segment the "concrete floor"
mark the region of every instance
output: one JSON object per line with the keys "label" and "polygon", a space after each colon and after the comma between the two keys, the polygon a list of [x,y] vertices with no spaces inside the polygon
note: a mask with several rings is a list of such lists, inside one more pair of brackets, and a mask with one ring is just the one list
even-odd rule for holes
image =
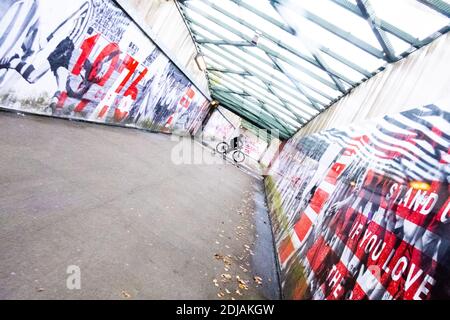
{"label": "concrete floor", "polygon": [[[261,181],[229,164],[173,164],[171,154],[176,143],[167,135],[147,133],[142,131],[41,117],[0,112],[0,299],[245,299],[278,298],[278,287],[270,231],[262,197]],[[69,290],[66,285],[68,265],[80,266],[81,273],[81,290]],[[205,157],[213,157],[212,153],[195,144]],[[255,282],[254,276],[262,277],[262,286]],[[240,289],[236,275],[244,282]]]}

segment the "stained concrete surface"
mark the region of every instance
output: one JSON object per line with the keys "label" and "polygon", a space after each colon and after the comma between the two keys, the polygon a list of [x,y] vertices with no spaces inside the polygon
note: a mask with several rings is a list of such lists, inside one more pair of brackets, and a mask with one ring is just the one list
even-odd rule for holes
{"label": "stained concrete surface", "polygon": [[[245,173],[230,164],[174,164],[170,157],[177,143],[170,136],[120,128],[34,116],[20,116],[0,111],[0,299],[253,299],[278,298],[278,288],[270,233],[265,228],[268,220],[261,201],[261,180]],[[69,290],[66,285],[67,269],[72,264],[81,269],[81,290]],[[214,157],[209,151],[194,143],[194,148],[200,148],[206,157]],[[262,285],[256,282],[254,276],[261,277]]]}

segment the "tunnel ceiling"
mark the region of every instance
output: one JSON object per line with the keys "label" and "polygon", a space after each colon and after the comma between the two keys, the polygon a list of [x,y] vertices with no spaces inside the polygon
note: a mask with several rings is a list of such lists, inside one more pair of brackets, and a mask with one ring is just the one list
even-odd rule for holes
{"label": "tunnel ceiling", "polygon": [[288,138],[308,122],[358,85],[384,69],[387,64],[396,62],[450,30],[450,2],[440,0],[271,0],[177,0],[177,4],[196,43],[200,54],[204,57],[211,96],[222,105],[260,128],[278,130],[281,138]]}

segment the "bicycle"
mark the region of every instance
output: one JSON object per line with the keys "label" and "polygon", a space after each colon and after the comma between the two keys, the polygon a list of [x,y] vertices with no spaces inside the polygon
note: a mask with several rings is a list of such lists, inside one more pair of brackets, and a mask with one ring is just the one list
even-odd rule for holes
{"label": "bicycle", "polygon": [[[230,152],[230,147],[228,143],[226,142],[219,142],[216,147],[216,151],[224,156],[224,157]],[[232,152],[232,156],[233,160],[237,163],[240,163],[244,161],[245,159],[245,154],[238,148],[239,149],[235,149],[231,150]]]}

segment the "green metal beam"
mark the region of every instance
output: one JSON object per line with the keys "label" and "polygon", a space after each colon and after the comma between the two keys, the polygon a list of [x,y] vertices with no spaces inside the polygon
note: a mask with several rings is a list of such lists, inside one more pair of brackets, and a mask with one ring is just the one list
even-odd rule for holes
{"label": "green metal beam", "polygon": [[366,78],[370,78],[373,74],[364,68],[349,60],[326,47],[322,46],[324,45],[317,44],[318,48],[319,47],[320,51],[326,54],[334,59],[339,62],[358,72]]}
{"label": "green metal beam", "polygon": [[[331,87],[336,90],[339,90],[335,84],[326,80],[315,73],[304,67],[295,63],[287,63],[294,67],[298,70],[308,75],[312,78],[324,84],[329,87]],[[306,82],[299,79],[294,79],[299,83],[322,96],[327,99],[332,101],[336,99],[325,93],[311,85]],[[259,61],[264,64],[273,68],[273,64],[251,51],[246,48],[241,47],[239,49],[255,59]],[[277,77],[277,80],[289,86],[293,89],[297,89],[291,83],[287,83],[283,81],[280,77]],[[213,34],[215,31],[209,30],[201,25],[197,26],[208,32]],[[238,58],[244,61],[243,57],[238,57],[229,50],[223,49]],[[262,51],[266,54],[274,58],[273,53],[269,53]],[[203,33],[197,32],[197,35],[204,37]],[[280,57],[277,53],[278,59],[283,60],[287,60]],[[281,75],[286,76],[286,75],[283,71]],[[191,23],[197,24],[195,21]]]}
{"label": "green metal beam", "polygon": [[283,131],[280,131],[279,128],[269,125],[265,123],[256,117],[251,114],[245,113],[247,114],[244,114],[236,109],[236,107],[229,103],[221,103],[221,106],[236,114],[244,120],[261,129],[262,130],[270,130],[272,136],[274,131],[278,132],[277,133],[276,135],[283,139],[287,139],[291,137],[293,133],[287,133]]}
{"label": "green metal beam", "polygon": [[[234,101],[238,104],[243,106],[252,108],[252,110],[260,112],[262,111],[265,115],[273,118],[275,115],[266,108],[261,109],[259,105],[253,102],[248,99],[244,99],[240,97],[236,97],[232,95],[219,92],[221,94],[226,96]],[[284,120],[285,123],[293,128],[297,128],[301,127],[302,123],[299,123],[289,118],[290,121]],[[212,89],[213,93],[214,91],[214,86]]]}
{"label": "green metal beam", "polygon": [[[307,75],[329,87],[334,90],[339,91],[339,88],[332,82],[322,77],[301,65],[289,58],[281,54],[270,49],[271,48],[262,47],[259,44],[258,48],[274,57],[276,57],[295,68],[299,71]],[[194,20],[189,17],[185,17],[190,23],[215,36],[220,36],[219,33],[198,22]],[[269,65],[271,64],[259,56],[244,47],[239,47],[240,50],[248,54],[262,62]],[[203,33],[192,30],[194,34],[202,36],[204,38],[206,37]],[[241,34],[236,34],[239,36]],[[319,68],[321,66],[316,66]]]}
{"label": "green metal beam", "polygon": [[246,41],[238,41],[220,40],[201,39],[199,39],[198,38],[197,43],[201,44],[205,43],[217,45],[222,45],[241,46],[253,46],[253,44],[251,44]]}
{"label": "green metal beam", "polygon": [[206,71],[214,71],[222,73],[235,74],[242,76],[250,76],[252,75],[247,72],[239,72],[231,70],[224,69],[220,69],[211,67],[207,67]]}
{"label": "green metal beam", "polygon": [[267,123],[265,119],[260,116],[262,115],[258,114],[254,114],[254,113],[244,109],[235,102],[222,95],[221,94],[216,92],[215,94],[213,91],[213,98],[221,101],[220,104],[224,104],[233,106],[233,112],[238,114],[238,115],[242,117],[243,116],[251,118],[262,128],[264,128],[262,124],[269,127],[276,127],[275,125],[271,123]]}
{"label": "green metal beam", "polygon": [[[357,47],[367,53],[377,58],[381,59],[385,59],[384,53],[363,40],[342,29],[338,26],[331,23],[317,15],[311,12],[304,8],[302,8],[302,17],[303,17],[324,29]],[[273,3],[277,4],[277,1],[273,2]]]}
{"label": "green metal beam", "polygon": [[234,103],[231,101],[227,101],[225,98],[221,97],[221,101],[225,101],[224,104],[230,105],[234,108],[234,112],[248,119],[248,118],[253,119],[254,123],[259,123],[263,128],[268,129],[272,131],[275,130],[280,133],[285,137],[289,138],[290,137],[295,133],[297,129],[295,130],[288,130],[283,127],[280,125],[276,125],[275,123],[267,122],[267,120],[262,120],[261,118],[254,115],[250,112],[243,112],[245,113],[240,112],[238,106]]}
{"label": "green metal beam", "polygon": [[[261,115],[265,115],[267,117],[272,118],[271,114],[264,110],[254,104],[251,104],[248,100],[240,99],[231,94],[224,93],[223,91],[217,90],[213,86],[210,91],[219,96],[224,97],[230,101],[234,102],[238,107],[244,110],[251,111],[258,113],[261,117]],[[294,128],[297,126],[290,125]]]}
{"label": "green metal beam", "polygon": [[[329,76],[339,89],[341,92],[345,92],[347,91],[344,85],[340,79],[334,75],[328,72]],[[318,53],[313,53],[312,55],[317,62],[320,67],[323,71],[327,72],[328,68],[329,68],[325,62],[320,56]]]}
{"label": "green metal beam", "polygon": [[[384,20],[379,19],[379,25],[382,30],[389,33],[406,42],[414,46],[420,41],[408,33],[404,31]],[[361,11],[358,6],[347,0],[329,0],[355,14],[364,19],[364,17]]]}
{"label": "green metal beam", "polygon": [[[262,86],[257,83],[252,84],[257,87],[263,89],[260,91],[251,86],[249,86],[242,82],[240,82],[239,85],[252,91],[252,93],[271,101],[275,104],[275,107],[281,109],[279,110],[284,110],[283,106],[278,105],[278,101],[271,97],[267,95],[266,91],[267,89],[267,85],[272,85],[267,82],[263,82],[266,86]],[[296,107],[292,105],[292,103],[283,99],[282,102],[287,103],[292,106],[286,110],[294,115],[298,120],[299,116],[304,122],[306,118],[315,116],[315,113],[311,113],[303,109],[299,110],[309,116],[305,117],[304,115],[300,114]],[[225,78],[226,81],[233,84],[240,80],[238,80],[229,76],[225,74],[221,75],[215,72],[212,72],[212,76],[213,75],[219,78]],[[274,96],[280,100],[281,98],[276,95]],[[246,80],[248,79],[243,79]]]}
{"label": "green metal beam", "polygon": [[383,30],[381,30],[379,21],[371,5],[369,0],[356,0],[358,6],[364,18],[366,19],[370,26],[381,47],[382,47],[385,54],[385,60],[392,63],[398,60],[395,54],[395,51],[392,46],[389,39]]}
{"label": "green metal beam", "polygon": [[[269,40],[286,50],[303,59],[307,59],[307,62],[314,63],[314,61],[286,43],[282,43],[277,37],[271,35],[259,29],[260,34]],[[230,12],[216,5],[208,0],[200,0],[209,5],[217,11],[228,17],[232,19],[238,19],[237,21],[251,30],[254,31],[255,27],[248,22],[234,15]],[[348,62],[350,61],[342,57],[335,53],[333,53],[333,57],[337,60],[351,68],[355,66],[354,62],[353,64]],[[363,74],[367,74],[369,72],[360,67],[358,67],[354,70],[359,72],[363,69]],[[330,69],[328,72],[332,73],[336,76],[340,77],[340,74]],[[345,81],[349,79],[343,78],[341,79]],[[326,51],[330,52],[330,49],[326,49]],[[227,25],[227,29],[231,28]],[[320,48],[321,51],[323,48]]]}
{"label": "green metal beam", "polygon": [[[290,84],[281,84],[274,82],[275,78],[275,74],[269,74],[264,70],[258,70],[256,65],[252,63],[247,61],[247,67],[250,66],[252,67],[254,71],[250,72],[250,69],[246,69],[246,66],[238,61],[234,61],[234,63],[249,72],[254,76],[262,81],[262,82],[269,83],[275,88],[282,91],[290,96],[296,100],[300,101],[300,102],[314,110],[314,106],[310,104],[310,102],[299,96],[287,90],[285,86],[287,86],[295,90],[297,89]],[[205,48],[224,59],[228,59],[221,52],[209,47]],[[297,106],[293,106],[298,108],[304,112],[309,112],[305,109]],[[228,53],[233,56],[236,55],[232,52],[228,52],[225,47],[224,51]]]}
{"label": "green metal beam", "polygon": [[237,92],[232,90],[228,90],[222,89],[216,87],[212,87],[213,92],[214,91],[218,91],[229,94],[236,94],[242,96],[248,97],[249,95],[248,93],[242,92]]}
{"label": "green metal beam", "polygon": [[[296,118],[296,114],[291,112],[294,117],[287,113],[290,110],[283,109],[285,108],[267,103],[265,103],[273,107],[278,112],[283,114],[283,115],[291,120],[293,124],[299,125],[303,124],[307,121],[301,117]],[[249,94],[247,95],[261,101],[261,99],[256,96],[255,95],[255,94],[244,89],[243,88],[241,92]],[[220,83],[222,82],[217,81],[218,85],[219,85],[231,91],[234,91],[230,86],[225,83]],[[216,75],[212,74],[212,77],[214,77],[221,78]],[[212,91],[216,88],[212,87]]]}
{"label": "green metal beam", "polygon": [[[262,71],[258,70],[258,74],[257,74],[253,72],[252,75],[264,82],[269,83],[275,88],[282,91],[297,100],[300,101],[307,106],[311,107],[314,111],[314,107],[307,101],[306,101],[302,98],[295,95],[289,91],[286,90],[286,88],[278,84],[273,82],[271,76],[267,76],[262,77],[261,74],[262,72],[264,75],[264,71]],[[208,47],[207,49],[217,55],[223,57],[221,58],[227,59],[227,57],[222,54],[223,53],[211,48]],[[240,67],[248,71],[249,71],[244,64],[243,64],[238,61],[234,61],[235,64]],[[308,110],[305,109],[298,106],[294,106],[304,112],[308,113]],[[253,64],[247,61],[247,65],[250,66]]]}
{"label": "green metal beam", "polygon": [[[295,35],[295,30],[278,20],[277,20],[252,6],[241,0],[229,0],[235,3],[253,13],[259,16],[265,20],[280,28],[289,33]],[[363,68],[359,66],[342,56],[330,50],[330,49],[320,45],[318,45],[319,50],[329,55],[338,61],[349,67],[362,74],[366,77],[370,77],[371,73]]]}
{"label": "green metal beam", "polygon": [[[260,35],[271,41],[279,47],[284,49],[300,58],[319,68],[321,68],[314,59],[300,52],[294,48],[271,35],[265,32],[260,31]],[[252,39],[238,30],[234,28],[229,25],[224,26],[224,23],[222,21],[207,13],[203,10],[191,5],[190,3],[183,3],[191,10],[231,32],[237,35],[241,36],[242,39],[252,42]],[[253,31],[255,26],[252,26],[250,22],[248,22],[225,10],[211,2],[207,0],[200,0],[224,15],[229,18],[234,20]],[[356,85],[352,80],[336,71],[331,69],[329,69],[325,72],[330,73],[348,83],[352,86]],[[274,52],[271,49],[263,45],[258,42],[257,47],[258,47],[267,52]],[[284,56],[277,53],[271,54],[278,56]]]}
{"label": "green metal beam", "polygon": [[[244,83],[240,83],[241,86],[247,90],[249,90],[253,93],[250,94],[255,97],[260,99],[262,97],[271,101],[275,104],[274,108],[285,115],[290,117],[294,116],[298,123],[304,123],[310,118],[315,116],[315,114],[311,114],[305,113],[309,116],[306,117],[298,113],[298,111],[294,108],[292,106],[289,101],[287,101],[274,92],[270,84],[264,83],[265,86],[261,86],[258,84],[253,83],[259,87],[265,92],[258,91],[253,87],[249,86]],[[268,97],[265,93],[267,89],[273,96],[279,100],[279,101],[271,97]],[[217,76],[223,78],[219,75],[213,73],[213,76]],[[277,103],[281,102],[282,106]],[[247,78],[243,80],[248,80]]]}
{"label": "green metal beam", "polygon": [[[327,99],[331,101],[332,101],[336,98],[334,98],[318,89],[313,86],[308,84],[308,83],[299,79],[295,79],[296,82],[300,83],[304,86],[317,93]],[[243,51],[250,55],[259,61],[269,66],[270,66],[274,67],[269,62],[265,60],[261,57],[247,49],[244,48],[242,51]],[[303,72],[309,75],[313,78],[323,83],[323,82],[318,79],[323,79],[315,73],[310,71],[311,70],[305,69],[309,72]],[[273,59],[280,59],[281,61],[280,57],[275,57],[270,54],[263,51],[265,53]],[[327,81],[323,84],[330,84],[334,86],[334,84],[330,82]],[[282,74],[285,76],[287,76],[286,72],[283,71]],[[335,90],[338,90],[337,86]],[[310,72],[311,74],[308,73]]]}
{"label": "green metal beam", "polygon": [[233,111],[239,115],[243,115],[248,118],[252,118],[257,123],[262,123],[266,125],[270,129],[274,129],[278,131],[288,138],[293,135],[294,131],[286,131],[286,129],[275,124],[275,123],[252,112],[244,109],[237,103],[231,99],[218,93],[213,93],[213,97],[219,100],[225,101],[224,105],[230,105],[233,107]]}
{"label": "green metal beam", "polygon": [[[282,103],[285,107],[286,109],[291,110],[291,109],[288,103],[286,103],[284,99],[274,92],[274,90],[272,89],[270,84],[267,84],[265,83],[266,86],[268,91],[278,98]],[[306,122],[301,122],[304,124],[307,122],[305,121]],[[298,119],[301,120],[301,119],[302,118]]]}
{"label": "green metal beam", "polygon": [[[297,90],[303,94],[314,107],[317,111],[322,111],[324,106],[321,102],[307,94],[303,88],[302,87],[300,83],[299,83],[288,74],[290,73],[285,72],[275,58],[269,55],[267,55],[271,60],[273,63],[275,68],[281,72],[285,74],[285,75],[297,89]],[[277,94],[276,96],[279,98]]]}
{"label": "green metal beam", "polygon": [[289,132],[289,129],[279,120],[277,116],[270,112],[265,106],[265,105],[262,101],[258,100],[260,107],[262,108],[271,114],[273,119],[281,126],[287,131]]}
{"label": "green metal beam", "polygon": [[229,0],[232,2],[236,4],[241,7],[242,7],[256,15],[269,22],[287,32],[291,34],[295,34],[295,30],[294,30],[289,26],[276,19],[269,15],[257,9],[256,7],[252,6],[241,0]]}
{"label": "green metal beam", "polygon": [[[244,82],[245,81],[252,80],[245,77],[242,79],[237,79],[229,75],[225,74],[221,74],[213,71],[211,75],[216,77],[221,80],[225,80],[225,82],[233,84],[235,87],[238,82],[241,89],[245,89],[248,91],[250,90],[252,95],[272,102],[275,108],[286,112],[287,111],[296,116],[296,118],[300,117],[304,121],[305,119],[315,115],[317,112],[311,112],[299,110],[291,103],[282,98],[280,98],[276,95],[271,96],[267,94],[267,85],[271,85],[269,83],[265,83],[262,85],[252,82],[253,86],[251,86]],[[287,110],[280,104],[281,99],[286,102],[284,103],[288,103],[291,107]],[[298,112],[303,112],[303,115]]]}
{"label": "green metal beam", "polygon": [[450,18],[450,4],[446,3],[445,1],[439,0],[416,0],[419,2],[440,13],[448,18]]}
{"label": "green metal beam", "polygon": [[[219,66],[221,66],[221,68],[219,68],[212,66],[211,67],[218,70],[222,70],[226,71],[224,73],[248,75],[252,75],[249,72],[242,68],[241,67],[242,71],[238,70],[233,70],[223,65],[223,62],[218,61],[214,56],[209,55],[205,55],[206,60],[210,60],[215,64]],[[209,47],[201,46],[201,48],[207,48]]]}

